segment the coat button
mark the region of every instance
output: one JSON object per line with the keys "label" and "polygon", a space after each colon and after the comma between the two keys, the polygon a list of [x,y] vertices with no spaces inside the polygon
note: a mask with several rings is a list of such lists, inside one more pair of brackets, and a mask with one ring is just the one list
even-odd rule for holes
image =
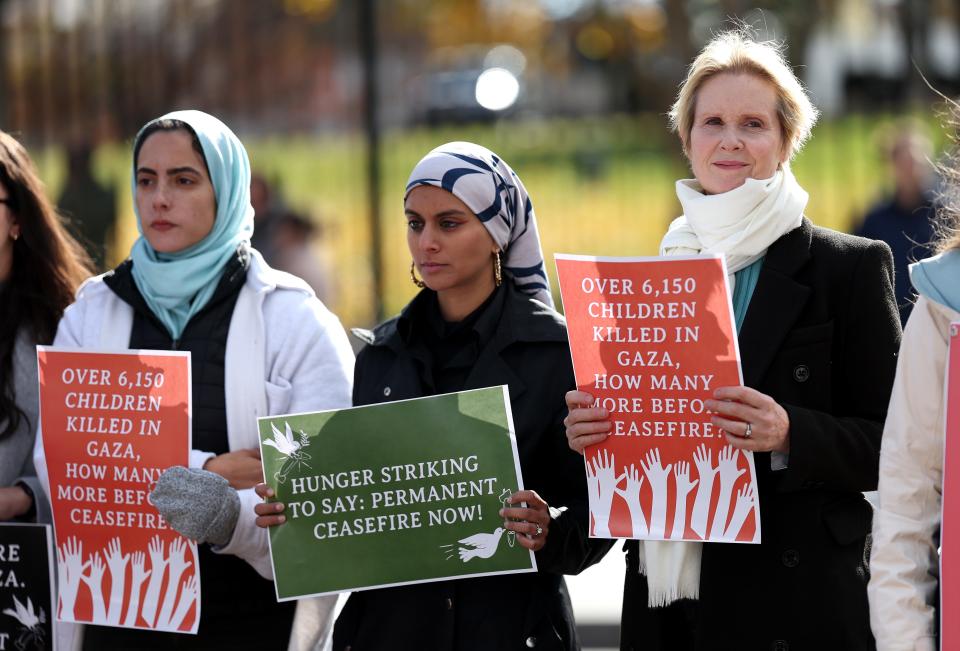
{"label": "coat button", "polygon": [[789,644],[784,640],[775,640],[772,646],[773,651],[789,651]]}
{"label": "coat button", "polygon": [[537,643],[537,639],[534,636],[530,636],[525,639],[525,644],[527,648],[535,648]]}
{"label": "coat button", "polygon": [[798,382],[805,382],[809,379],[810,375],[810,370],[808,366],[804,364],[800,364],[795,367],[793,373],[794,379]]}
{"label": "coat button", "polygon": [[390,387],[388,386],[383,389],[383,394],[384,396],[388,397],[390,396],[392,391]]}
{"label": "coat button", "polygon": [[446,604],[447,610],[452,610],[453,608],[453,599],[449,597],[447,598],[446,599]]}
{"label": "coat button", "polygon": [[786,549],[782,555],[782,561],[783,565],[789,568],[793,568],[799,566],[800,557],[799,552],[794,549]]}

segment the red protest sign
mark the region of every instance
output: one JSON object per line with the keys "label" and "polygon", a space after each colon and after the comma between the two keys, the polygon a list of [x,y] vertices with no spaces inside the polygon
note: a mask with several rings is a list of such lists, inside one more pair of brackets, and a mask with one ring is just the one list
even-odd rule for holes
{"label": "red protest sign", "polygon": [[59,573],[58,618],[64,621],[196,633],[199,617],[200,595],[196,545],[169,528],[146,498],[161,473],[172,465],[188,465],[191,443],[190,356],[183,352],[137,351],[118,353],[61,350],[38,346],[41,428],[53,511]]}
{"label": "red protest sign", "polygon": [[952,323],[950,329],[950,335],[944,395],[946,402],[944,456],[942,479],[942,494],[940,580],[941,649],[954,649],[960,642],[960,620],[950,616],[960,605],[960,537],[956,530],[960,525],[960,442],[960,323]]}
{"label": "red protest sign", "polygon": [[600,258],[557,254],[556,261],[577,386],[595,397],[595,405],[609,410],[613,428],[609,439],[585,451],[593,537],[665,540],[760,542],[759,513],[753,455],[728,445],[722,433],[712,425],[704,403],[718,387],[742,385],[735,329],[723,259],[716,256],[653,258]]}

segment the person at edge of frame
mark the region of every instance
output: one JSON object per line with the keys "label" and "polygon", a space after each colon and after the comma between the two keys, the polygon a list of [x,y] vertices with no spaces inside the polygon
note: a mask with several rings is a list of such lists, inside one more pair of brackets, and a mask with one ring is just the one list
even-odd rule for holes
{"label": "person at edge of frame", "polygon": [[[879,504],[874,517],[870,581],[868,587],[872,627],[879,651],[933,651],[945,647],[940,637],[940,538],[942,519],[943,473],[946,407],[945,387],[951,324],[960,321],[960,180],[960,161],[956,152],[941,168],[946,184],[936,255],[911,265],[908,274],[918,297],[905,327],[880,455]],[[950,101],[953,125],[960,119],[960,106]]]}

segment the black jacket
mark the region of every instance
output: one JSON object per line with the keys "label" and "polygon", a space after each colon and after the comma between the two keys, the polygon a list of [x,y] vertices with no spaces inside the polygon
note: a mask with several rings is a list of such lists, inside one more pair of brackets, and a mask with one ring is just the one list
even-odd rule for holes
{"label": "black jacket", "polygon": [[[524,486],[539,493],[551,507],[568,507],[551,525],[546,547],[536,555],[540,572],[437,582],[358,592],[352,594],[335,626],[334,649],[355,651],[408,649],[419,651],[449,650],[579,649],[570,602],[561,572],[577,572],[595,560],[586,544],[586,487],[583,459],[567,448],[562,421],[566,414],[564,395],[574,384],[564,321],[557,313],[521,294],[508,282],[501,315],[489,342],[481,349],[462,390],[508,384]],[[425,290],[398,317],[377,327],[358,356],[355,370],[354,405],[360,405],[427,396],[416,355],[405,339],[406,328],[421,302],[432,299]]]}
{"label": "black jacket", "polygon": [[770,453],[756,453],[762,544],[704,544],[699,602],[681,601],[667,608],[648,609],[646,582],[637,570],[636,543],[628,543],[628,565],[624,599],[621,645],[623,649],[774,651],[866,650],[874,648],[868,617],[866,537],[871,527],[871,508],[860,491],[876,490],[882,429],[895,371],[901,329],[893,291],[893,263],[887,245],[813,226],[805,219],[801,227],[781,237],[769,248],[739,338],[745,384],[773,397],[787,411],[790,421],[790,450],[787,470],[770,471]]}

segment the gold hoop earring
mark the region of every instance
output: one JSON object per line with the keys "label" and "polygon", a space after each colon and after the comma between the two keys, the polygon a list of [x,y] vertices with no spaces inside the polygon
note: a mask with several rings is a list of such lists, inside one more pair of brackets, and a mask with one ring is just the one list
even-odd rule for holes
{"label": "gold hoop earring", "polygon": [[420,288],[426,287],[425,283],[415,275],[415,262],[411,261],[410,274],[413,284]]}
{"label": "gold hoop earring", "polygon": [[500,251],[495,251],[494,256],[494,268],[495,282],[497,287],[501,286],[502,282],[502,272],[500,255]]}

